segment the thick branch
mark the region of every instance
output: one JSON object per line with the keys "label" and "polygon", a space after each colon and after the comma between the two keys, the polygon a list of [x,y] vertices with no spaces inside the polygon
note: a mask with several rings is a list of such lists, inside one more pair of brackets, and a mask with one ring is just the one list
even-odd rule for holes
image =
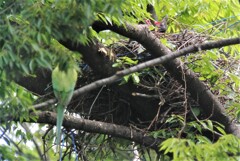
{"label": "thick branch", "polygon": [[20,79],[16,80],[17,83],[22,86],[34,93],[36,93],[38,95],[44,95],[48,93],[50,88],[49,89],[49,85],[51,81],[51,71],[47,69],[39,69],[35,72],[35,76],[29,76],[21,77]]}
{"label": "thick branch", "polygon": [[[63,124],[65,127],[73,129],[81,130],[92,133],[97,133],[110,135],[114,137],[117,137],[129,140],[156,150],[157,151],[159,151],[158,145],[160,144],[160,140],[154,138],[143,133],[124,126],[96,121],[94,121],[78,118],[71,116],[65,116]],[[42,112],[32,113],[32,115],[36,115],[38,119],[37,118],[37,123],[51,124],[55,126],[57,117],[56,113],[45,111],[46,112]],[[30,120],[29,122],[35,122],[34,120]]]}
{"label": "thick branch", "polygon": [[[101,48],[105,48],[102,44],[97,42],[98,41],[90,42],[90,43],[85,45],[81,44],[75,44],[71,42],[73,41],[60,41],[64,46],[73,51],[76,51],[81,53],[83,57],[84,62],[88,62],[87,63],[93,70],[98,76],[100,75],[104,77],[114,74],[116,72],[116,68],[114,69],[113,70],[112,65],[108,58],[102,53],[100,51]],[[109,49],[105,49],[106,51]]]}

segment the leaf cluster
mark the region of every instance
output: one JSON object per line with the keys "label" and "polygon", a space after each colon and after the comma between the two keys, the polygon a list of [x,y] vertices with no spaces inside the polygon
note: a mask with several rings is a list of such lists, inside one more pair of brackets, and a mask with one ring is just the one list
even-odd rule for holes
{"label": "leaf cluster", "polygon": [[174,161],[183,160],[190,160],[188,161],[195,160],[203,161],[206,160],[217,160],[221,161],[228,160],[239,160],[239,152],[240,139],[232,135],[224,135],[215,143],[213,143],[203,136],[196,136],[197,140],[195,142],[189,139],[182,139],[174,138],[168,139],[161,144],[161,146],[160,150],[163,150],[165,154],[170,153],[168,152],[173,153],[173,159]]}

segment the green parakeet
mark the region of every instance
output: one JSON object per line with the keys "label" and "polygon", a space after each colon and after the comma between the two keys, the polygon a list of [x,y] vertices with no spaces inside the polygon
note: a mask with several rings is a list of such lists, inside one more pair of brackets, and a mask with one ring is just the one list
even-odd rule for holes
{"label": "green parakeet", "polygon": [[73,95],[74,88],[77,80],[77,69],[74,63],[69,61],[70,62],[61,63],[60,62],[52,72],[52,83],[54,94],[58,101],[57,108],[57,133],[56,137],[57,143],[57,150],[61,153],[60,149],[61,135],[61,128],[63,121],[64,115],[64,111],[67,106],[71,100],[71,99]]}

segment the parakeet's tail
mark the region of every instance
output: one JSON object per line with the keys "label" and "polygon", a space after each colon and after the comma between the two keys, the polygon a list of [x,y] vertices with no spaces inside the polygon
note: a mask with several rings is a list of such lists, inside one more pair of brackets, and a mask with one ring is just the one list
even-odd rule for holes
{"label": "parakeet's tail", "polygon": [[57,108],[57,134],[56,138],[57,142],[56,141],[57,147],[57,151],[60,152],[61,152],[60,150],[61,136],[61,128],[63,121],[64,115],[64,111],[65,107],[61,105],[58,105]]}

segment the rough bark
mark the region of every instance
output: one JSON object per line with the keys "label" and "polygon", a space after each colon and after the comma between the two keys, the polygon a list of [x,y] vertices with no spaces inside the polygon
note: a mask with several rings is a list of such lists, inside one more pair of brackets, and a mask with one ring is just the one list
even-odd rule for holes
{"label": "rough bark", "polygon": [[[117,137],[125,139],[132,141],[134,141],[149,148],[151,148],[157,151],[159,151],[158,145],[162,142],[161,141],[150,136],[148,136],[144,133],[124,126],[113,124],[96,121],[94,121],[78,118],[71,116],[65,116],[63,124],[65,127],[73,129],[82,130],[86,132],[95,133],[105,134],[110,135],[114,137]],[[50,124],[55,125],[57,117],[55,113],[47,111],[42,112],[32,113],[33,116],[37,116],[37,122],[39,123]],[[35,120],[29,120],[29,122],[35,122]]]}
{"label": "rough bark", "polygon": [[50,92],[48,91],[52,91],[51,88],[49,88],[51,81],[51,71],[46,69],[38,69],[35,74],[35,76],[28,76],[22,77],[15,82],[24,87],[30,91],[38,95],[44,95],[48,93]]}
{"label": "rough bark", "polygon": [[73,44],[73,42],[69,40],[67,41],[60,41],[64,46],[73,51],[76,51],[82,54],[83,60],[93,69],[94,73],[101,77],[104,77],[109,76],[115,73],[116,72],[116,68],[112,68],[112,63],[106,55],[105,56],[103,52],[101,52],[101,47],[103,50],[103,48],[107,51],[108,49],[98,42],[96,41],[90,42],[90,43],[85,45],[81,44]]}

